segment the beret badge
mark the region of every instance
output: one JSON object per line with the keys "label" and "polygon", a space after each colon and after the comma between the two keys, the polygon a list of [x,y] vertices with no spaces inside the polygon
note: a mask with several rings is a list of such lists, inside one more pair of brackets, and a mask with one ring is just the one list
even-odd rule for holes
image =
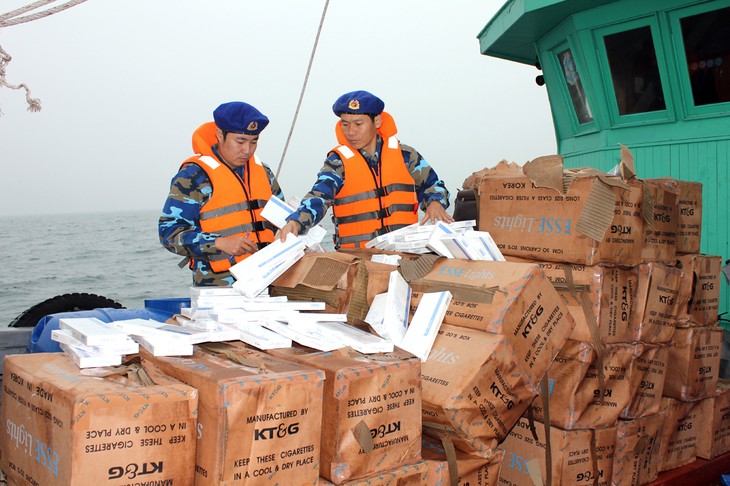
{"label": "beret badge", "polygon": [[360,104],[359,100],[354,99],[349,101],[348,108],[352,110],[359,110],[360,108]]}
{"label": "beret badge", "polygon": [[255,132],[258,128],[258,123],[255,121],[251,121],[248,125],[246,129],[247,131],[251,132]]}

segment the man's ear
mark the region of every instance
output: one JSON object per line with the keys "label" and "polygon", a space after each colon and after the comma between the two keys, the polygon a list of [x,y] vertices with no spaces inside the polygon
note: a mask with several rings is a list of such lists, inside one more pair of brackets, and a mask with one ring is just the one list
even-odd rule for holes
{"label": "man's ear", "polygon": [[222,144],[224,140],[224,136],[222,130],[219,128],[217,128],[215,133],[219,144]]}
{"label": "man's ear", "polygon": [[380,128],[382,123],[382,116],[380,115],[376,115],[373,120],[376,130]]}

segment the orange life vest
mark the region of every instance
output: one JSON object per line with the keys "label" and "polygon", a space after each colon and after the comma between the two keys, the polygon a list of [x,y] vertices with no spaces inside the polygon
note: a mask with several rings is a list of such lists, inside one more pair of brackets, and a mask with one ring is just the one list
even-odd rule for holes
{"label": "orange life vest", "polygon": [[[210,179],[213,190],[211,196],[200,211],[200,224],[203,231],[218,234],[223,237],[250,234],[260,248],[273,241],[276,227],[260,215],[262,209],[273,194],[267,172],[258,158],[254,155],[247,162],[244,173],[246,182],[226,165],[213,156],[212,145],[218,142],[215,137],[216,125],[211,121],[198,128],[193,136],[193,148],[199,155],[188,158],[184,163],[195,163],[203,169]],[[230,255],[221,252],[210,256],[210,267],[215,272],[222,272],[231,268]],[[246,258],[250,254],[234,256],[236,263]]]}
{"label": "orange life vest", "polygon": [[410,174],[404,160],[399,142],[396,137],[397,129],[393,118],[387,113],[383,111],[381,127],[377,131],[383,139],[378,175],[373,171],[360,153],[348,146],[339,120],[336,126],[337,140],[342,144],[331,150],[338,153],[343,162],[345,178],[343,186],[335,197],[333,212],[336,227],[335,236],[336,247],[362,247],[368,241],[375,237],[417,222],[418,204],[414,179]]}

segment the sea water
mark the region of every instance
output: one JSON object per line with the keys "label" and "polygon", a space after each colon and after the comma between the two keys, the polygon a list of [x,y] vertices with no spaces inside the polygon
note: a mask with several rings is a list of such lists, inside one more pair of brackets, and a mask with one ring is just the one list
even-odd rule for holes
{"label": "sea water", "polygon": [[[145,299],[176,297],[188,297],[192,278],[190,269],[177,266],[182,257],[169,252],[160,244],[157,231],[158,211],[131,212],[1,217],[3,262],[0,273],[0,326],[4,326],[31,306],[58,295],[77,292],[97,294],[111,299],[128,308],[143,308]],[[323,246],[331,250],[331,222]],[[329,215],[324,218],[329,222]]]}

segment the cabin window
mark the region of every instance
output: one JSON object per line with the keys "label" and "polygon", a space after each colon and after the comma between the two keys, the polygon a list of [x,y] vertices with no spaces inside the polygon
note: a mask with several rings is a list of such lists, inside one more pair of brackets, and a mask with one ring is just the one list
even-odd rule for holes
{"label": "cabin window", "polygon": [[690,16],[680,19],[681,30],[694,105],[699,106],[730,101],[730,42],[730,6],[721,9]]}
{"label": "cabin window", "polygon": [[654,44],[650,26],[637,28],[604,36],[604,42],[618,107],[619,115],[628,115],[662,110],[666,108]]}
{"label": "cabin window", "polygon": [[589,123],[593,121],[593,117],[585,93],[571,50],[568,49],[558,53],[557,57],[564,76],[564,77],[573,106],[578,119],[579,124]]}

